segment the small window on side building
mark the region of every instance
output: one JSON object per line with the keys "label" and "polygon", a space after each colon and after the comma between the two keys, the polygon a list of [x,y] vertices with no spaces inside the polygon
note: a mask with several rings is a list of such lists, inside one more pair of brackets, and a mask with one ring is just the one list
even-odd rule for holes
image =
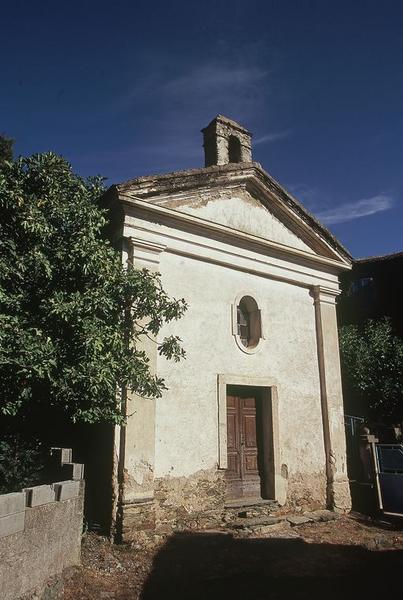
{"label": "small window on side building", "polygon": [[366,276],[355,280],[351,283],[349,291],[349,295],[354,295],[361,292],[362,289],[368,288],[372,286],[374,282],[374,278],[370,276]]}

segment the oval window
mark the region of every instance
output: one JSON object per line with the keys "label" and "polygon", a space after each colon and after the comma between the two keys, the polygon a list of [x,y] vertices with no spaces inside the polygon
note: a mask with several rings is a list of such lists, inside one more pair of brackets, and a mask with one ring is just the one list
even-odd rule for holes
{"label": "oval window", "polygon": [[256,302],[251,296],[243,296],[238,305],[237,306],[237,334],[243,346],[250,349],[255,348],[259,342],[261,335],[261,320],[260,311]]}

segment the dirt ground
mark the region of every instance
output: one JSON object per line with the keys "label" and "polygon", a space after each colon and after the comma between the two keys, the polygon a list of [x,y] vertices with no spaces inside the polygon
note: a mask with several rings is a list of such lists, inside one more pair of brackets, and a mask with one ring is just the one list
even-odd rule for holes
{"label": "dirt ground", "polygon": [[349,515],[335,521],[315,523],[286,528],[278,527],[272,533],[251,537],[240,537],[220,531],[186,532],[175,534],[153,549],[136,549],[125,546],[115,546],[94,534],[87,534],[83,540],[82,566],[71,571],[65,577],[64,600],[145,600],[174,598],[180,600],[216,599],[249,600],[317,599],[378,598],[387,594],[399,597],[403,592],[402,574],[403,568],[403,530],[401,526],[365,521]]}

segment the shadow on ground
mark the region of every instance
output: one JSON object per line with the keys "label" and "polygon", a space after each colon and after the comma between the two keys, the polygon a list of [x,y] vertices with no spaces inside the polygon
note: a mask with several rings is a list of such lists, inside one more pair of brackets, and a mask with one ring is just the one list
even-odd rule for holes
{"label": "shadow on ground", "polygon": [[345,600],[349,598],[380,598],[398,586],[400,595],[402,591],[401,574],[403,566],[403,550],[373,551],[359,546],[310,543],[298,538],[284,539],[242,539],[218,533],[177,534],[170,538],[155,556],[151,570],[140,595],[141,600],[167,599],[184,600],[209,600],[218,599],[245,600],[276,599]]}

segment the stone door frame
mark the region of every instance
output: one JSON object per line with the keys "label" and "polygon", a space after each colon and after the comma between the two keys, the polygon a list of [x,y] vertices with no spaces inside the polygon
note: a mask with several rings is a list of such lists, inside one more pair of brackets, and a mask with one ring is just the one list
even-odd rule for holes
{"label": "stone door frame", "polygon": [[277,384],[273,379],[267,378],[261,378],[242,375],[222,374],[218,374],[217,380],[218,402],[218,467],[221,471],[227,469],[228,464],[227,459],[227,386],[231,385],[242,386],[250,386],[256,388],[260,388],[263,405],[267,410],[264,415],[266,426],[270,428],[270,440],[272,444],[272,458],[270,466],[268,466],[263,483],[263,487],[270,492],[272,499],[277,500],[280,504],[284,504],[286,499],[286,482],[281,476],[279,433],[279,413]]}

